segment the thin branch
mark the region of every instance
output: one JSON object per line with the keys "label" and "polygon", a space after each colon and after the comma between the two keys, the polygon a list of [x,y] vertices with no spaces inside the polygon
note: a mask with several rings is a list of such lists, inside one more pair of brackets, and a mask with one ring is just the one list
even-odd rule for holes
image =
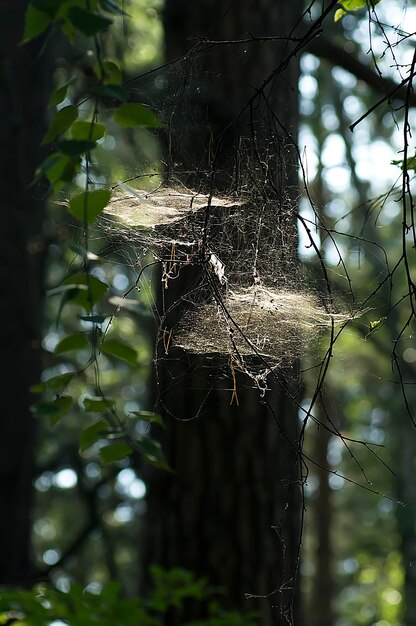
{"label": "thin branch", "polygon": [[[335,43],[323,35],[322,35],[311,40],[304,50],[326,61],[335,66],[341,67],[355,76],[358,80],[362,80],[370,87],[379,93],[385,96],[384,100],[393,96],[403,103],[408,100],[407,79],[399,83],[389,78],[383,77],[370,68],[372,67],[361,62],[355,54],[348,52],[341,46]],[[416,93],[411,92],[409,99],[409,103],[411,107],[416,107]]]}

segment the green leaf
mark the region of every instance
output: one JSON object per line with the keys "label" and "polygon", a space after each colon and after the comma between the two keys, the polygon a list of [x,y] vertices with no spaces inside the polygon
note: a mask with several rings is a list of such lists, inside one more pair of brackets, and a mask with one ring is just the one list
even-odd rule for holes
{"label": "green leaf", "polygon": [[48,14],[51,18],[55,17],[60,5],[63,0],[31,0],[31,4],[38,10]]}
{"label": "green leaf", "polygon": [[114,405],[114,401],[109,399],[105,399],[101,397],[88,397],[83,400],[84,411],[89,412],[100,413],[112,408]]}
{"label": "green leaf", "polygon": [[69,212],[80,221],[85,221],[88,223],[92,223],[108,204],[111,197],[111,192],[108,190],[96,190],[83,192],[71,198],[68,209]]}
{"label": "green leaf", "polygon": [[67,91],[69,85],[68,83],[54,89],[51,94],[49,100],[49,106],[51,107],[55,107],[63,101],[66,97]]}
{"label": "green leaf", "polygon": [[340,20],[343,16],[349,12],[356,11],[365,7],[371,7],[376,5],[381,0],[342,0],[337,3],[342,7],[337,9],[334,16],[334,21],[336,22]]}
{"label": "green leaf", "polygon": [[47,417],[53,425],[71,409],[73,402],[72,397],[63,395],[50,402],[40,402],[32,405],[31,409],[34,414],[40,417]]}
{"label": "green leaf", "polygon": [[99,453],[100,458],[101,462],[105,465],[122,459],[129,455],[133,450],[129,445],[122,441],[100,448]]}
{"label": "green leaf", "polygon": [[61,140],[57,145],[60,150],[64,155],[72,157],[80,155],[87,152],[91,150],[96,146],[96,142],[92,141],[82,140]]}
{"label": "green leaf", "polygon": [[104,136],[106,132],[106,125],[99,123],[95,123],[83,121],[78,121],[72,124],[71,131],[71,135],[73,139],[80,140],[96,142]]}
{"label": "green leaf", "polygon": [[162,450],[161,445],[159,442],[149,437],[142,437],[138,439],[138,447],[144,458],[147,462],[161,469],[172,470],[167,463]]}
{"label": "green leaf", "polygon": [[106,354],[126,362],[130,365],[134,367],[137,363],[137,351],[124,343],[118,340],[114,339],[106,339],[101,346],[101,351]]}
{"label": "green leaf", "polygon": [[46,380],[45,382],[48,387],[53,390],[57,390],[67,386],[74,377],[76,372],[67,372],[62,374],[54,376]]}
{"label": "green leaf", "polygon": [[62,296],[57,314],[56,325],[59,326],[61,315],[64,308],[66,304],[72,303],[79,304],[83,299],[84,295],[87,291],[87,286],[83,285],[78,287],[71,286],[62,286],[52,291],[54,292],[47,295],[54,295],[58,293],[62,293]]}
{"label": "green leaf", "polygon": [[97,422],[86,428],[81,432],[80,438],[80,442],[79,451],[83,452],[102,438],[108,431],[108,423],[102,419]]}
{"label": "green leaf", "polygon": [[80,7],[75,6],[69,8],[67,14],[68,19],[74,27],[83,33],[88,36],[93,36],[100,32],[106,31],[112,23],[112,20],[103,16]]}
{"label": "green leaf", "polygon": [[41,144],[46,144],[52,142],[57,136],[62,134],[69,129],[78,116],[78,110],[74,105],[69,105],[64,107],[57,112],[50,125],[48,131],[43,140]]}
{"label": "green leaf", "polygon": [[40,382],[30,386],[29,390],[33,393],[38,394],[44,393],[44,392],[46,389],[46,385],[44,382]]}
{"label": "green leaf", "polygon": [[347,13],[344,9],[340,8],[339,8],[335,11],[334,18],[334,22],[338,22],[343,16],[347,14]]}
{"label": "green leaf", "polygon": [[122,83],[122,74],[120,69],[116,63],[109,61],[104,61],[103,66],[105,74],[104,79],[104,84],[117,84],[117,85]]}
{"label": "green leaf", "polygon": [[96,85],[92,86],[89,90],[91,94],[103,97],[114,99],[121,102],[124,102],[128,99],[129,93],[127,89],[121,85],[117,84],[107,84],[103,85]]}
{"label": "green leaf", "polygon": [[124,128],[131,128],[140,126],[145,127],[160,127],[161,125],[155,113],[150,109],[142,104],[134,103],[125,103],[117,108],[113,116],[118,125]]}
{"label": "green leaf", "polygon": [[101,314],[102,315],[99,314],[95,315],[82,315],[81,314],[80,319],[84,321],[96,324],[103,324],[105,320],[109,317],[109,315]]}
{"label": "green leaf", "polygon": [[43,33],[47,29],[51,22],[50,18],[45,12],[38,10],[31,2],[26,10],[25,19],[24,31],[21,43],[25,43],[33,39]]}
{"label": "green leaf", "polygon": [[67,182],[73,179],[73,178],[80,168],[80,157],[70,157],[58,152],[54,152],[46,158],[37,170],[35,179],[38,179],[45,175],[50,183],[55,186],[63,182]]}
{"label": "green leaf", "polygon": [[65,285],[72,285],[80,287],[77,293],[72,297],[72,301],[83,307],[87,313],[91,313],[91,309],[97,302],[103,298],[109,287],[109,285],[92,274],[79,273],[65,279],[63,283]]}
{"label": "green leaf", "polygon": [[89,343],[87,335],[83,333],[75,333],[65,337],[59,342],[55,348],[54,353],[56,355],[62,354],[66,352],[77,350],[84,349],[88,347]]}
{"label": "green leaf", "polygon": [[162,427],[166,426],[165,425],[163,418],[159,415],[152,412],[144,411],[132,411],[128,414],[133,415],[141,420],[151,423],[154,423],[159,425]]}
{"label": "green leaf", "polygon": [[[416,171],[416,154],[406,159],[406,169]],[[392,164],[397,166],[401,168],[400,169],[404,170],[405,166],[404,159],[400,160],[395,160],[391,161]]]}
{"label": "green leaf", "polygon": [[122,9],[112,0],[99,0],[99,3],[102,9],[103,10],[111,14],[125,16],[130,16]]}

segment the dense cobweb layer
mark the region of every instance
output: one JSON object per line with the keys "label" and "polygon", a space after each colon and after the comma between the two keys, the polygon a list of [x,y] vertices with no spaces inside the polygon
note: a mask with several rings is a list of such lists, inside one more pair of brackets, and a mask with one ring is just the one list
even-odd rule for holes
{"label": "dense cobweb layer", "polygon": [[128,239],[142,243],[146,248],[150,247],[155,253],[157,249],[173,243],[195,246],[203,234],[205,211],[209,208],[219,208],[234,207],[239,203],[233,198],[221,198],[195,192],[182,187],[178,188],[165,186],[152,192],[133,189],[124,185],[113,194],[110,204],[101,220],[104,226],[108,229],[124,233]]}
{"label": "dense cobweb layer", "polygon": [[302,355],[310,341],[317,338],[322,330],[330,327],[333,323],[341,321],[339,317],[327,313],[311,294],[286,290],[280,290],[256,286],[230,291],[217,304],[204,304],[186,313],[183,317],[176,340],[176,344],[191,352],[231,354],[237,358],[242,356],[255,355],[267,358],[275,364],[289,363]]}
{"label": "dense cobweb layer", "polygon": [[[172,331],[170,343],[195,354],[216,354],[233,357],[238,363],[250,356],[261,360],[267,359],[274,367],[287,364],[303,355],[313,339],[318,339],[324,330],[343,320],[320,302],[314,294],[300,286],[299,275],[293,261],[293,247],[295,240],[289,241],[290,231],[280,228],[291,209],[265,201],[255,203],[243,195],[239,197],[220,197],[193,192],[186,188],[160,187],[152,193],[125,188],[118,190],[101,220],[104,228],[139,244],[143,250],[150,251],[161,264],[162,290],[171,289],[185,267],[193,266],[194,291],[188,289],[185,282],[186,297],[179,293],[178,300],[186,303],[182,310],[179,323]],[[291,273],[287,271],[289,263],[293,264]]]}

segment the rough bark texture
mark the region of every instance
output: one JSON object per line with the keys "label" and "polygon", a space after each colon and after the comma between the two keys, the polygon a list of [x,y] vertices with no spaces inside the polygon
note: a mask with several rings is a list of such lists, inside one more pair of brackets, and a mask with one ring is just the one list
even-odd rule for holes
{"label": "rough bark texture", "polygon": [[[298,589],[293,577],[297,564],[301,512],[297,444],[297,409],[280,390],[279,382],[269,381],[273,389],[265,396],[272,410],[263,402],[249,378],[237,377],[238,406],[230,405],[232,384],[228,370],[222,384],[218,380],[216,367],[204,370],[199,359],[173,349],[164,363],[159,362],[160,406],[168,419],[163,445],[175,474],[154,474],[149,477],[148,562],[169,566],[183,566],[207,577],[212,584],[224,587],[224,602],[237,610],[259,610],[262,626],[290,624],[292,605],[298,611]],[[228,188],[238,173],[235,151],[255,136],[260,161],[267,154],[274,159],[273,181],[279,193],[292,195],[296,186],[296,169],[286,133],[274,121],[272,111],[292,137],[296,139],[297,117],[297,62],[293,59],[285,76],[276,78],[266,91],[267,104],[261,99],[239,116],[243,104],[279,64],[291,46],[286,42],[255,42],[211,46],[200,38],[234,40],[253,35],[288,35],[300,15],[300,2],[255,2],[247,0],[239,3],[206,2],[166,2],[165,21],[168,59],[183,55],[195,44],[194,52],[182,63],[182,73],[173,90],[169,157],[172,167],[183,172],[182,180],[192,186],[201,182],[214,161],[221,173],[215,181],[217,188]],[[183,270],[165,293],[165,308],[180,298],[194,279]],[[293,392],[298,382],[294,365],[281,375],[281,380]],[[267,596],[279,588],[270,597],[246,599],[245,593]],[[164,321],[171,329],[177,320],[173,314]],[[199,609],[191,606],[189,616],[196,617]],[[212,159],[220,145],[220,158]],[[169,616],[169,624],[175,624],[175,616]]]}
{"label": "rough bark texture", "polygon": [[[411,431],[408,416],[404,411],[401,415],[399,409],[395,414],[395,429],[397,439],[395,443],[397,447],[395,456],[398,460],[396,471],[396,493],[399,501],[403,502],[406,506],[396,506],[397,527],[401,542],[400,546],[403,560],[404,576],[404,594],[403,623],[407,626],[416,626],[416,596],[415,592],[416,578],[415,558],[416,552],[415,526],[416,512],[416,491],[415,482],[410,478],[415,474],[416,444],[414,435]],[[414,376],[414,372],[409,368],[408,376]]]}
{"label": "rough bark texture", "polygon": [[28,387],[40,379],[40,303],[41,279],[40,262],[42,249],[40,235],[43,201],[35,196],[29,187],[40,158],[38,147],[44,130],[45,100],[45,59],[39,56],[40,47],[37,43],[21,46],[17,45],[22,35],[24,15],[27,4],[25,0],[2,0],[0,4],[1,22],[0,51],[0,179],[0,203],[2,215],[2,227],[0,231],[0,270],[2,289],[0,312],[0,342],[2,349],[2,398],[0,450],[0,499],[3,509],[0,526],[0,583],[21,583],[27,581],[31,574],[29,550],[32,467],[34,423],[29,407],[33,400]]}

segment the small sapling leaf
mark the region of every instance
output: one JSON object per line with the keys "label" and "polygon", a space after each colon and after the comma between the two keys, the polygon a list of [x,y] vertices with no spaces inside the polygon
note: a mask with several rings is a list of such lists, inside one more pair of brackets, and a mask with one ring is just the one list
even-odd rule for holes
{"label": "small sapling leaf", "polygon": [[89,412],[100,413],[112,408],[114,405],[114,401],[110,399],[107,399],[99,397],[88,397],[83,400],[84,411]]}
{"label": "small sapling leaf", "polygon": [[25,43],[35,38],[41,34],[47,29],[51,22],[51,18],[45,13],[36,8],[31,2],[26,9],[24,31],[21,43]]}
{"label": "small sapling leaf", "polygon": [[70,131],[73,139],[87,141],[96,142],[101,139],[105,135],[106,131],[106,125],[99,123],[95,123],[83,121],[78,121],[73,123]]}
{"label": "small sapling leaf", "polygon": [[87,335],[84,333],[74,333],[63,338],[55,347],[54,354],[57,355],[76,350],[84,349],[88,347],[89,343]]}
{"label": "small sapling leaf", "polygon": [[51,142],[58,136],[66,132],[77,118],[78,116],[78,110],[74,105],[69,105],[64,107],[57,112],[50,125],[48,131],[43,140],[41,144],[46,144]]}
{"label": "small sapling leaf", "polygon": [[67,18],[76,29],[88,36],[93,36],[108,29],[108,27],[112,24],[112,20],[103,16],[78,6],[73,6],[68,9],[67,14]]}
{"label": "small sapling leaf", "polygon": [[151,127],[156,128],[161,126],[160,122],[154,112],[149,108],[142,104],[134,103],[125,103],[118,107],[113,116],[118,125],[124,128],[145,127]]}
{"label": "small sapling leaf", "polygon": [[122,360],[126,362],[130,365],[134,367],[137,363],[137,357],[138,359],[137,351],[129,346],[118,340],[114,339],[106,339],[101,346],[101,351],[107,355],[112,356],[118,359]]}
{"label": "small sapling leaf", "polygon": [[81,432],[80,438],[80,442],[79,451],[83,452],[87,449],[93,445],[103,437],[108,431],[108,423],[102,419],[97,422],[86,428]]}
{"label": "small sapling leaf", "polygon": [[99,454],[102,465],[106,465],[115,462],[124,458],[133,452],[133,448],[124,442],[120,441],[101,448],[100,447]]}
{"label": "small sapling leaf", "polygon": [[83,307],[88,314],[91,313],[92,308],[106,293],[109,287],[109,285],[92,274],[78,273],[65,279],[63,283],[65,285],[72,285],[80,287],[70,300],[76,303]]}
{"label": "small sapling leaf", "polygon": [[85,191],[71,198],[68,209],[69,212],[80,221],[84,221],[88,223],[92,223],[108,204],[111,197],[111,192],[108,190],[95,190],[93,191]]}
{"label": "small sapling leaf", "polygon": [[57,146],[62,153],[70,157],[78,156],[93,149],[96,145],[96,141],[84,140],[63,140],[58,143]]}

